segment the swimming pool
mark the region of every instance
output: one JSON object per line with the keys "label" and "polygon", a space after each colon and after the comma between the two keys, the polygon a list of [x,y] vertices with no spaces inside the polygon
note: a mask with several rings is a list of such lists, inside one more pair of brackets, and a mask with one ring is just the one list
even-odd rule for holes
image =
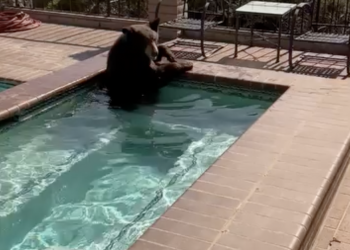
{"label": "swimming pool", "polygon": [[230,88],[222,88],[212,85],[203,86],[193,83],[178,81],[162,89],[158,104],[151,106],[143,106],[133,112],[125,112],[108,108],[106,95],[97,89],[81,91],[36,116],[29,116],[9,129],[4,129],[0,134],[0,250],[37,250],[46,249],[52,246],[62,246],[68,249],[85,250],[117,249],[125,250],[204,172],[278,97],[278,95],[254,93]]}

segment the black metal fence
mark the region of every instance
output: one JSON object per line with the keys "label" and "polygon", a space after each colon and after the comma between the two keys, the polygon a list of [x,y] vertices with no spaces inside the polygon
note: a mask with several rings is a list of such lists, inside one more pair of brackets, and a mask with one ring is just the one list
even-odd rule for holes
{"label": "black metal fence", "polygon": [[314,9],[313,24],[314,28],[327,27],[329,31],[336,29],[339,33],[339,30],[343,30],[344,33],[349,23],[349,16],[350,0],[315,0],[314,5]]}
{"label": "black metal fence", "polygon": [[[313,27],[317,29],[321,27],[323,28],[327,27],[327,31],[344,29],[349,26],[350,12],[350,0],[262,0],[265,1],[291,3],[297,4],[308,1],[312,6],[312,15],[305,14],[303,19],[304,25],[312,23]],[[222,25],[231,28],[235,23],[235,9],[247,3],[252,0],[212,0],[216,6],[220,6],[222,7],[210,10],[218,13],[215,14],[221,14],[225,20]],[[269,31],[276,30],[278,26],[277,21],[270,17],[256,17],[259,19],[255,24],[257,29],[265,30]],[[195,16],[196,11],[204,6],[206,0],[188,0],[188,9],[192,16]],[[289,32],[289,20],[287,16],[283,23],[283,32],[285,33]],[[248,27],[250,22],[243,16],[240,23],[242,27]],[[297,26],[301,26],[301,20],[297,21]],[[312,22],[311,22],[310,18],[312,18]]]}
{"label": "black metal fence", "polygon": [[113,16],[129,18],[147,18],[148,14],[148,0],[3,0],[2,2],[9,7],[15,7],[37,9],[75,13],[94,15]]}
{"label": "black metal fence", "polygon": [[[148,14],[148,0],[0,0],[0,4],[5,4],[6,6],[39,9],[96,15],[111,16],[134,18],[147,18]],[[325,27],[329,29],[340,29],[344,30],[349,25],[350,13],[350,0],[264,0],[267,1],[297,3],[308,1],[313,1],[312,23],[314,28]],[[230,27],[234,26],[235,9],[252,0],[210,0],[216,3],[214,8],[209,11],[223,16],[224,20],[223,26]],[[200,10],[204,5],[207,0],[187,0],[188,9],[191,13],[192,17],[199,18]],[[256,23],[256,28],[269,31],[276,30],[278,25],[273,18],[261,18]],[[241,22],[241,27],[249,27],[249,20],[242,17]],[[287,17],[283,25],[283,32],[288,32],[289,28],[289,22]],[[304,22],[310,22],[307,17],[310,15],[305,15]]]}

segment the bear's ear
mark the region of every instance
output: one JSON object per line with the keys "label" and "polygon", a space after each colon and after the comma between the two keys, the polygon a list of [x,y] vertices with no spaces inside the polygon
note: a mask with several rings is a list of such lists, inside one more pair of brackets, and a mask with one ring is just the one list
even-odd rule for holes
{"label": "bear's ear", "polygon": [[132,33],[132,31],[131,27],[126,27],[122,29],[122,33],[127,35],[131,33]]}
{"label": "bear's ear", "polygon": [[153,20],[154,21],[149,22],[149,26],[153,31],[158,32],[158,27],[160,22],[160,18],[157,18]]}

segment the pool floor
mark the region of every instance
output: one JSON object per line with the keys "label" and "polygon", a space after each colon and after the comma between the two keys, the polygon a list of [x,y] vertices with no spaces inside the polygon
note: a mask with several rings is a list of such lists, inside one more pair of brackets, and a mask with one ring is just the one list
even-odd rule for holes
{"label": "pool floor", "polygon": [[0,138],[0,250],[39,250],[57,246],[80,250],[120,249],[125,250],[229,147],[273,102],[277,97],[263,96],[252,98],[236,94],[236,90],[213,87],[209,88],[198,88],[196,84],[183,83],[178,82],[162,89],[158,103],[154,105],[144,105],[132,113],[108,108],[108,99],[103,92],[96,90],[82,92],[43,113],[2,132]]}

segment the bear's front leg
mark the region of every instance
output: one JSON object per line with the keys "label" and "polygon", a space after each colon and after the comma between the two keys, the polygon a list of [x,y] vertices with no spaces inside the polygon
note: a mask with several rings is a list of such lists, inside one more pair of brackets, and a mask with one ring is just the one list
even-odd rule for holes
{"label": "bear's front leg", "polygon": [[176,62],[176,60],[175,56],[171,50],[167,46],[163,45],[158,45],[158,55],[156,60],[154,61],[156,62],[160,62],[164,56],[165,57],[166,57],[169,62]]}
{"label": "bear's front leg", "polygon": [[156,66],[157,68],[157,74],[160,79],[160,83],[162,87],[165,85],[175,77],[177,77],[186,72],[192,70],[193,66],[193,63],[189,61],[181,60],[181,61],[166,63],[162,63]]}
{"label": "bear's front leg", "polygon": [[166,63],[162,63],[158,65],[157,64],[157,68],[158,76],[160,73],[160,76],[168,75],[175,75],[179,74],[192,70],[193,66],[193,63],[189,61],[181,60],[181,61]]}

